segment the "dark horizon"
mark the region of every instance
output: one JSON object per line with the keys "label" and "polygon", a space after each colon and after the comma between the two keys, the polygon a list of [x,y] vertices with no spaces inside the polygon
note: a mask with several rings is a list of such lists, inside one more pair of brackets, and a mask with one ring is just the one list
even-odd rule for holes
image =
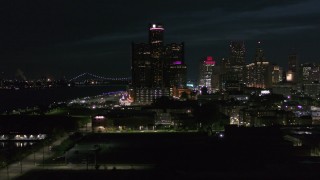
{"label": "dark horizon", "polygon": [[151,1],[153,2],[123,0],[114,2],[83,1],[75,3],[67,1],[9,1],[2,4],[3,9],[0,13],[2,26],[0,38],[0,59],[2,63],[0,70],[3,77],[14,78],[18,74],[23,73],[29,79],[45,76],[58,79],[64,76],[70,78],[85,72],[90,72],[98,75],[112,77],[126,77],[131,76],[131,42],[140,43],[147,42],[148,36],[148,23],[162,23],[165,29],[164,44],[185,42],[185,60],[188,67],[188,79],[195,79],[199,60],[204,57],[211,56],[220,63],[222,57],[229,57],[229,42],[235,40],[244,40],[247,50],[246,63],[252,63],[257,41],[262,41],[266,58],[272,63],[276,63],[287,69],[288,56],[293,50],[298,54],[300,63],[309,62],[319,62],[318,48],[320,44],[319,28],[320,2],[313,0],[304,1],[300,0],[264,1],[247,0],[241,2],[232,0],[224,1],[213,1],[205,0],[200,3],[193,3],[193,1]]}

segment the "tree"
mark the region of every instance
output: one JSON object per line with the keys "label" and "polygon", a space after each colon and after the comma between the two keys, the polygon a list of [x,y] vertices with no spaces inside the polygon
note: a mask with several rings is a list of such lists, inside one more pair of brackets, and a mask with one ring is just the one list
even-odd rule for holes
{"label": "tree", "polygon": [[201,88],[201,94],[203,95],[207,95],[208,93],[208,91],[207,86],[206,88],[205,86]]}
{"label": "tree", "polygon": [[188,99],[188,94],[186,92],[182,92],[180,98],[181,99],[186,99],[184,100]]}

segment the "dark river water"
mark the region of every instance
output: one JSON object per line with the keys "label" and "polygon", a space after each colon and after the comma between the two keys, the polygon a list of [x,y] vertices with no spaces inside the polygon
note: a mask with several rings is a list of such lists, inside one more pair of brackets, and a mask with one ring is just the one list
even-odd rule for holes
{"label": "dark river water", "polygon": [[74,87],[53,88],[43,89],[33,89],[11,90],[0,90],[0,113],[9,110],[20,108],[32,107],[37,106],[48,105],[54,102],[68,101],[69,100],[82,97],[91,96],[97,95],[109,92],[125,90],[127,86],[123,85],[110,85],[106,86],[96,86]]}
{"label": "dark river water", "polygon": [[[105,93],[117,91],[122,91],[126,89],[126,85],[109,85],[107,86],[94,86],[61,88],[39,89],[33,89],[11,90],[0,90],[0,113],[5,111],[9,111],[14,109],[39,106],[48,105],[54,102],[60,102],[88,96],[92,96],[99,95]],[[27,148],[31,146],[37,142],[26,142],[4,141],[0,141],[0,157],[1,155],[1,150],[9,148],[10,149],[14,149]]]}

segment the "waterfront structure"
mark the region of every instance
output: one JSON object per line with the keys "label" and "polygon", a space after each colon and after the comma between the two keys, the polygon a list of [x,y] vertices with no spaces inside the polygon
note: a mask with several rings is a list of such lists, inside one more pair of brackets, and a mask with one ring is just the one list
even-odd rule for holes
{"label": "waterfront structure", "polygon": [[178,43],[164,44],[164,27],[160,24],[150,24],[149,29],[149,43],[132,43],[132,75],[133,97],[135,102],[146,103],[150,103],[159,96],[172,96],[172,87],[186,87],[186,77],[187,67],[184,62],[184,43]]}
{"label": "waterfront structure", "polygon": [[204,59],[200,60],[200,64],[199,79],[199,88],[205,87],[207,88],[207,92],[209,93],[213,92],[212,86],[213,72],[213,68],[215,65],[215,61],[214,61],[212,56],[208,56]]}

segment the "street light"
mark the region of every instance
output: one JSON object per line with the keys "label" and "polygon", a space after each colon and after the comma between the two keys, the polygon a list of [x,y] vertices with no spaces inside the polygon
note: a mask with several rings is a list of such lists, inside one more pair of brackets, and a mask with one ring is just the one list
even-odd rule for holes
{"label": "street light", "polygon": [[5,157],[5,161],[3,163],[4,166],[6,166],[7,179],[10,179],[9,174],[9,164],[10,158],[11,156],[10,151],[4,150],[6,151],[2,151],[6,154]]}
{"label": "street light", "polygon": [[36,150],[33,151],[34,157],[34,164],[36,167],[36,155],[35,157]]}
{"label": "street light", "polygon": [[22,160],[19,161],[20,165],[20,172],[22,175]]}
{"label": "street light", "polygon": [[7,162],[2,162],[3,164],[6,168],[7,179],[11,179],[9,177],[9,163]]}

